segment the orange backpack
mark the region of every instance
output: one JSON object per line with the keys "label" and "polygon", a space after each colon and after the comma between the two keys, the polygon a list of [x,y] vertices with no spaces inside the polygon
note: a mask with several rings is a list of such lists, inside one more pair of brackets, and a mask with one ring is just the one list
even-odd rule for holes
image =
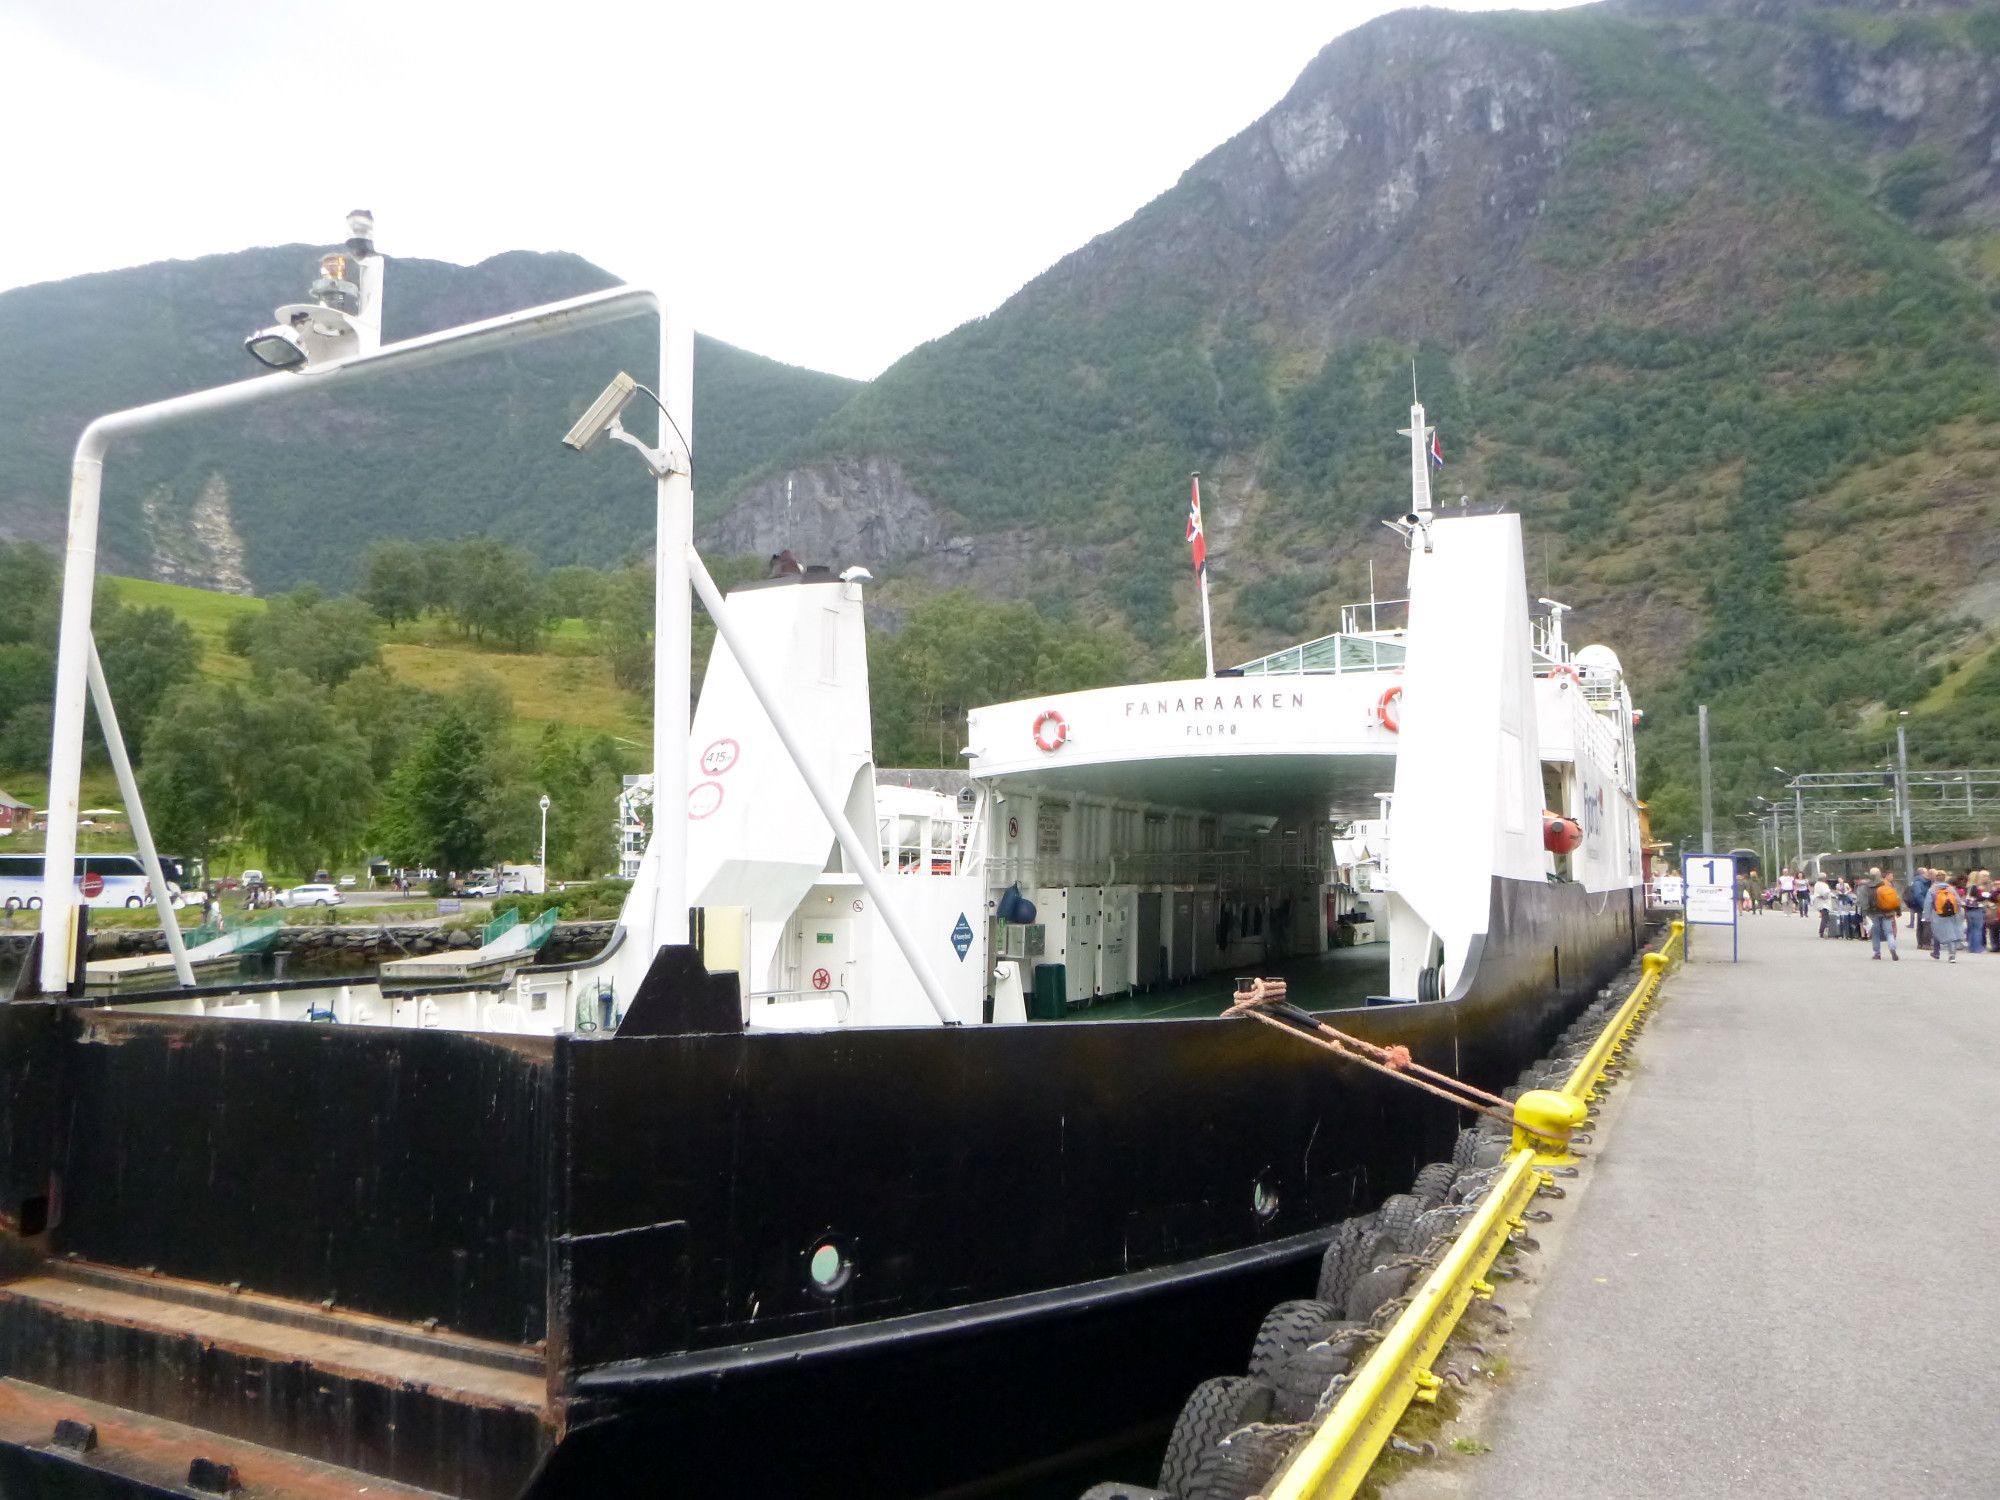
{"label": "orange backpack", "polygon": [[1933,890],[1932,901],[1934,914],[1943,917],[1956,917],[1959,913],[1959,906],[1955,891],[1949,884],[1940,884]]}
{"label": "orange backpack", "polygon": [[1876,889],[1875,896],[1876,910],[1884,912],[1896,912],[1901,910],[1900,895],[1892,884],[1885,881]]}

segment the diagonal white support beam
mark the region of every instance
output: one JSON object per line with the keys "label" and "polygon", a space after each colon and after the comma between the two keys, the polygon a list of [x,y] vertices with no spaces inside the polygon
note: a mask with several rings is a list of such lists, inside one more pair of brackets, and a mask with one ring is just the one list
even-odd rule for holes
{"label": "diagonal white support beam", "polygon": [[90,643],[88,666],[89,687],[129,817],[179,983],[184,987],[193,987],[194,978],[149,825],[93,637]]}

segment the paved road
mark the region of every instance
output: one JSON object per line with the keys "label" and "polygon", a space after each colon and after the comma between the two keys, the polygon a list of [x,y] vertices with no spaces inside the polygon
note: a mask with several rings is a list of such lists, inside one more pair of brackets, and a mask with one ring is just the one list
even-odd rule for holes
{"label": "paved road", "polygon": [[1741,964],[1714,961],[1718,942],[1697,929],[1696,953],[1641,1041],[1639,1069],[1531,1316],[1520,1325],[1512,1378],[1487,1433],[1494,1451],[1465,1467],[1464,1495],[1489,1500],[1586,1494],[1623,1498],[2000,1496],[2000,955],[1963,956],[1952,966],[1906,949],[1900,963],[1870,961],[1865,943],[1817,941],[1811,921],[1769,914],[1745,920]]}

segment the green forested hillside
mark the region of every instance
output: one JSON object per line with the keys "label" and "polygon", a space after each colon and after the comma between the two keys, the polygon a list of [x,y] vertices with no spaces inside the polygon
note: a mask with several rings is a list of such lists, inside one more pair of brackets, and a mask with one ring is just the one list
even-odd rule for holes
{"label": "green forested hillside", "polygon": [[[367,387],[171,429],[114,449],[105,467],[103,557],[114,571],[208,586],[268,592],[307,578],[344,588],[367,541],[384,535],[449,537],[480,529],[529,546],[546,562],[606,562],[651,545],[653,487],[636,465],[582,461],[558,444],[561,433],[618,368],[656,379],[657,326],[650,319]],[[0,534],[58,543],[66,509],[69,453],[82,426],[96,414],[260,373],[240,348],[244,335],[269,322],[273,306],[302,297],[319,250],[295,245],[137,268],[0,292]],[[839,406],[856,383],[774,362],[702,336],[696,346],[697,483],[719,489]],[[391,257],[386,274],[385,336],[391,340],[612,285],[617,278],[576,257],[515,252],[469,267]]]}

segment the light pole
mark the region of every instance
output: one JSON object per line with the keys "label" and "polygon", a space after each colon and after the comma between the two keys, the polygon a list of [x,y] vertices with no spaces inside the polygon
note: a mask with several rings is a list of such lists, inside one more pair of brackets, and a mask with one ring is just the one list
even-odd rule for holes
{"label": "light pole", "polygon": [[548,885],[547,860],[547,827],[548,813],[552,801],[546,793],[540,797],[539,806],[541,816],[540,865],[545,892]]}
{"label": "light pole", "polygon": [[1898,752],[1897,787],[1901,813],[1901,827],[1906,878],[1907,884],[1914,884],[1914,857],[1908,787],[1906,726],[1899,720],[1908,716],[1907,711],[1901,711],[1897,728]]}
{"label": "light pole", "polygon": [[1715,849],[1712,801],[1707,704],[1698,707],[1702,839],[1702,853],[1712,853]]}

